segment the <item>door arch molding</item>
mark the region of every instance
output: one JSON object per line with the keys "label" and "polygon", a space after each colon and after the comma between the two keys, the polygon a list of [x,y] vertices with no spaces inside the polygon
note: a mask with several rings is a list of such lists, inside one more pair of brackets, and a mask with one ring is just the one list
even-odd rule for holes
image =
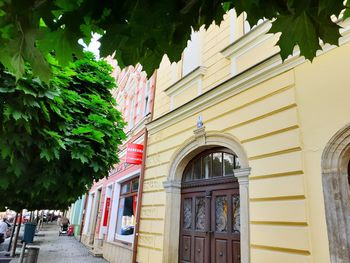
{"label": "door arch molding", "polygon": [[327,228],[331,261],[333,263],[350,263],[350,190],[348,178],[349,174],[350,146],[350,123],[336,133],[327,144],[323,152],[321,165],[322,169],[322,179],[326,216]]}
{"label": "door arch molding", "polygon": [[241,217],[241,263],[250,263],[249,236],[249,204],[248,179],[250,172],[247,155],[240,143],[234,136],[220,132],[206,132],[204,127],[194,130],[194,136],[184,142],[180,148],[172,156],[168,171],[167,180],[163,183],[166,193],[166,204],[163,249],[163,263],[177,263],[178,259],[180,228],[181,187],[181,180],[185,169],[187,165],[196,155],[205,150],[215,147],[223,147],[227,148],[236,154],[240,161],[241,168],[234,171],[235,176],[238,180],[239,184]]}

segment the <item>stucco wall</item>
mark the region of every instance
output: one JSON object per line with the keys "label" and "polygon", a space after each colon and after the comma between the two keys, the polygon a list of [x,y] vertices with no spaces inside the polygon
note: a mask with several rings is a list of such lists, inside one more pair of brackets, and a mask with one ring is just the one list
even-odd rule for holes
{"label": "stucco wall", "polygon": [[[256,85],[249,86],[235,93],[235,89],[239,90],[240,85],[234,86],[234,80],[223,84],[232,95],[217,101],[218,93],[213,92],[202,96],[157,120],[150,125],[150,129],[140,227],[140,233],[137,258],[138,262],[162,262],[165,207],[166,196],[162,182],[167,180],[170,165],[175,153],[193,136],[197,117],[202,115],[207,132],[214,132],[233,135],[241,144],[248,155],[251,174],[249,179],[250,209],[250,221],[251,263],[330,263],[321,180],[321,154],[326,144],[335,132],[349,122],[350,102],[350,94],[347,84],[347,72],[350,67],[348,57],[350,48],[348,44],[326,53],[315,59],[312,65],[307,61],[283,73],[273,75]],[[200,102],[205,99],[209,102],[204,107]],[[166,100],[159,96],[162,104],[166,106]]]}
{"label": "stucco wall", "polygon": [[119,244],[112,242],[106,242],[106,240],[103,244],[103,256],[108,262],[113,263],[122,263],[120,262],[127,263],[131,263],[132,261],[132,248],[125,245]]}
{"label": "stucco wall", "polygon": [[[229,98],[200,112],[193,112],[193,116],[184,119],[150,136],[147,159],[146,178],[141,217],[139,249],[138,262],[153,262],[155,254],[160,258],[162,249],[162,228],[164,224],[165,198],[162,182],[166,180],[168,169],[172,156],[183,143],[193,135],[197,116],[202,114],[204,122],[207,131],[231,134],[240,141],[247,153],[252,171],[250,179],[251,229],[252,262],[279,262],[290,255],[299,262],[308,262],[308,256],[310,252],[306,197],[304,186],[300,132],[297,116],[297,111],[294,82],[294,73],[290,71],[253,88]],[[268,257],[272,260],[265,261]]]}
{"label": "stucco wall", "polygon": [[303,160],[306,177],[306,185],[309,205],[308,210],[311,229],[311,244],[314,262],[329,262],[328,243],[326,228],[321,173],[321,156],[326,145],[334,134],[350,122],[350,91],[348,83],[349,79],[348,70],[350,66],[349,56],[350,52],[350,45],[348,44],[321,56],[312,63],[306,63],[295,69],[296,88],[296,96],[298,103],[298,112],[302,136],[303,152]]}

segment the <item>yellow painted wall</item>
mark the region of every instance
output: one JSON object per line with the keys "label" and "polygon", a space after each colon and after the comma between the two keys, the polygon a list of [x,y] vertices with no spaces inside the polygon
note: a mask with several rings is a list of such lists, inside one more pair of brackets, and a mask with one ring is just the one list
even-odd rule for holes
{"label": "yellow painted wall", "polygon": [[298,124],[293,71],[290,71],[258,86],[241,93],[201,112],[194,112],[192,116],[161,131],[151,135],[147,156],[146,180],[147,188],[143,195],[142,211],[140,229],[142,240],[139,245],[141,251],[138,255],[138,262],[156,262],[147,253],[160,252],[162,248],[162,233],[161,228],[164,224],[163,218],[165,214],[165,195],[161,182],[166,180],[171,157],[184,141],[193,135],[197,115],[202,114],[207,131],[218,130],[233,135],[241,141],[249,156],[252,169],[250,188],[251,206],[251,228],[252,262],[270,262],[263,259],[266,253],[275,259],[286,257],[298,258],[307,262],[310,251],[309,229],[308,224],[306,195],[304,187],[304,178],[299,124]]}
{"label": "yellow painted wall", "polygon": [[350,122],[350,91],[348,83],[350,63],[349,59],[350,49],[350,45],[348,44],[321,56],[312,63],[306,63],[295,69],[296,91],[296,96],[298,103],[298,115],[302,134],[303,156],[304,168],[306,176],[306,185],[308,196],[309,205],[308,209],[310,217],[309,221],[311,226],[311,243],[314,256],[314,262],[329,262],[328,248],[327,243],[327,234],[319,235],[326,231],[321,175],[321,169],[320,162],[322,153],[327,143],[336,132]]}
{"label": "yellow painted wall", "polygon": [[[226,58],[221,52],[234,42],[236,42],[244,36],[243,16],[236,17],[236,13],[232,11],[225,15],[223,22],[219,25],[212,24],[206,31],[202,27],[200,31],[201,37],[201,61],[199,66],[205,67],[207,70],[202,80],[201,89],[203,93],[219,85],[226,80],[233,76],[230,59]],[[166,95],[164,91],[177,81],[181,80],[182,76],[182,63],[181,59],[178,63],[171,63],[165,55],[157,72],[156,95],[156,99],[154,107],[154,118],[157,118],[174,109],[184,104],[197,96],[196,92],[190,93],[186,90],[186,99],[182,99],[175,98],[176,102],[170,108],[170,97]],[[246,52],[236,57],[236,72],[233,74],[238,74],[251,67],[261,61],[278,52],[279,48],[275,46],[278,39],[277,37],[270,37],[265,41],[259,43]]]}
{"label": "yellow painted wall", "polygon": [[278,41],[278,37],[274,36],[269,37],[269,38],[255,46],[255,47],[242,55],[237,59],[237,71],[238,73],[243,71],[247,69],[252,66],[253,63],[256,62],[262,61],[267,58],[276,53],[279,52],[279,47],[275,45]]}
{"label": "yellow painted wall", "polygon": [[[177,122],[165,124],[160,131],[150,131],[147,153],[145,180],[142,204],[139,241],[137,259],[139,263],[162,262],[165,203],[166,197],[162,183],[166,181],[172,156],[182,147],[185,141],[192,137],[198,115],[202,115],[207,132],[213,131],[229,134],[237,138],[247,153],[252,171],[249,179],[251,263],[330,263],[329,257],[320,168],[322,150],[330,138],[350,120],[350,90],[347,84],[348,78],[350,45],[347,44],[326,53],[315,59],[313,64],[306,62],[284,73],[280,74],[213,105],[209,105],[203,110],[192,110],[190,116],[180,118]],[[206,34],[203,57],[204,65],[209,65],[203,80],[203,91],[209,90],[227,78],[230,64],[219,52],[229,40],[227,35],[218,41]],[[170,63],[164,59],[158,72],[155,108],[155,120],[170,110],[170,99],[163,91],[170,86]],[[224,23],[222,30],[216,27],[210,29],[208,34],[228,34]],[[252,65],[260,61],[254,61],[254,55],[249,56]],[[175,111],[180,114],[182,109]]]}

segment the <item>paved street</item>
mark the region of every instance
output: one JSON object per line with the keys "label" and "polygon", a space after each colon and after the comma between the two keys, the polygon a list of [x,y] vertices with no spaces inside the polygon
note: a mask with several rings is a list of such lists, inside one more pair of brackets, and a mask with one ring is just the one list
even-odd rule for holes
{"label": "paved street", "polygon": [[44,229],[39,232],[45,236],[35,236],[35,243],[39,245],[40,249],[38,263],[81,263],[81,262],[88,263],[106,263],[106,261],[100,258],[96,258],[92,256],[88,253],[88,249],[80,243],[73,237],[63,236],[58,236],[58,227],[54,224],[44,225]]}

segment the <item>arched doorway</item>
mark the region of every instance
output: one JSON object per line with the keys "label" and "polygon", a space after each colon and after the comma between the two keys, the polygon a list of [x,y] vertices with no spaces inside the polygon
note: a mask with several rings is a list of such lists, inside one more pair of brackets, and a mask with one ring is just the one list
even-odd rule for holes
{"label": "arched doorway", "polygon": [[331,263],[350,263],[350,125],[348,125],[335,134],[328,143],[322,155],[322,178],[327,225]]}
{"label": "arched doorway", "polygon": [[240,209],[239,186],[237,179],[234,175],[234,170],[240,168],[240,164],[238,158],[233,152],[226,148],[216,148],[202,152],[191,160],[185,169],[182,180],[181,195],[181,212],[179,262],[183,263],[187,262],[216,263],[240,263]]}
{"label": "arched doorway", "polygon": [[234,177],[238,180],[240,201],[240,251],[241,263],[250,263],[249,216],[249,179],[250,169],[247,156],[243,148],[236,138],[229,134],[225,134],[221,132],[206,132],[204,127],[193,131],[195,135],[187,141],[173,154],[169,168],[168,180],[163,183],[166,194],[166,206],[164,222],[163,251],[162,263],[179,263],[180,242],[181,204],[182,179],[184,175],[185,169],[196,156],[205,151],[220,147],[225,148],[236,155],[240,163],[240,168],[234,170]]}

